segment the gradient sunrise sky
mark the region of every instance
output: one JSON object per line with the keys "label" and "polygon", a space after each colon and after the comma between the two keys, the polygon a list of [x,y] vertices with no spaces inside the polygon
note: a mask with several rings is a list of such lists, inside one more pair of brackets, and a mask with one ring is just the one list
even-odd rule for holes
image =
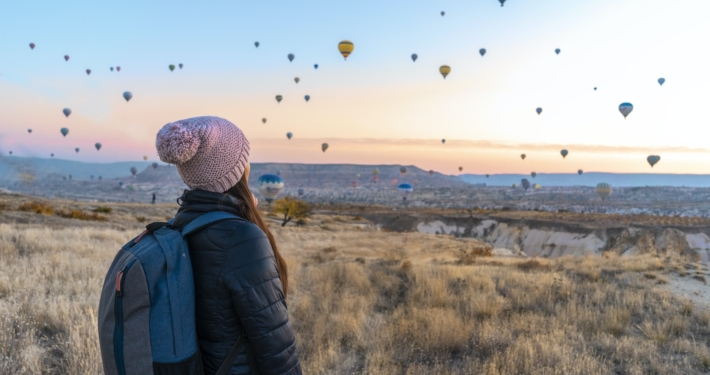
{"label": "gradient sunrise sky", "polygon": [[[154,144],[155,133],[165,123],[187,117],[213,115],[227,118],[244,130],[252,145],[252,162],[403,164],[450,173],[499,173],[602,171],[613,172],[701,173],[710,172],[710,151],[707,113],[710,82],[710,1],[594,0],[508,0],[503,8],[497,0],[427,1],[159,1],[131,0],[118,2],[72,1],[13,1],[3,6],[0,15],[0,151],[20,156],[55,157],[83,161],[157,160]],[[355,42],[355,52],[344,62],[336,44],[345,38]],[[635,107],[626,121],[616,108],[627,100]],[[647,154],[661,154],[662,161],[652,170],[645,161]],[[453,69],[445,81],[437,71],[442,63]],[[131,90],[134,98],[127,104],[120,94]],[[185,66],[170,73],[168,65],[181,63]],[[571,151],[565,160],[558,154],[561,147]],[[68,119],[61,112],[66,106],[74,111]],[[61,126],[71,129],[66,139],[59,132]],[[326,154],[320,151],[322,141],[331,144]],[[96,141],[104,145],[99,153],[92,147]],[[279,105],[274,98],[277,93],[285,97]],[[419,54],[415,64],[409,59],[412,53]],[[667,80],[662,87],[656,81],[661,76]],[[284,135],[290,131],[295,135],[289,142]],[[479,48],[487,48],[485,57],[479,56]],[[111,67],[121,66],[121,72],[109,72]]]}

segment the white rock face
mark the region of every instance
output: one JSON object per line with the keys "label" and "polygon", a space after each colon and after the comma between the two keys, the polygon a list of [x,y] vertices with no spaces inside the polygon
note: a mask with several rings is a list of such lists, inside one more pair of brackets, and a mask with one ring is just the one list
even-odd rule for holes
{"label": "white rock face", "polygon": [[710,237],[703,233],[699,233],[697,234],[687,234],[685,236],[690,248],[696,251],[703,262],[710,262]]}
{"label": "white rock face", "polygon": [[446,234],[450,235],[455,234],[463,234],[465,227],[459,227],[453,226],[437,220],[438,221],[426,222],[422,222],[417,225],[417,231],[421,233],[436,234]]}

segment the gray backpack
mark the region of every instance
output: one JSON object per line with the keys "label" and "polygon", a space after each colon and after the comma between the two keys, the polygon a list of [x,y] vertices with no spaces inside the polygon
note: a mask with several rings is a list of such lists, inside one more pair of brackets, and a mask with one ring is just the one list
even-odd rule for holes
{"label": "gray backpack", "polygon": [[[105,279],[99,306],[98,324],[101,353],[105,375],[202,375],[203,370],[196,333],[195,312],[195,287],[186,236],[215,223],[227,220],[245,220],[237,216],[224,212],[210,212],[199,217],[181,229],[172,227],[171,223],[154,223],[147,226],[147,230],[123,246],[114,259]],[[225,375],[245,344],[245,339],[240,337],[221,366],[217,374]]]}

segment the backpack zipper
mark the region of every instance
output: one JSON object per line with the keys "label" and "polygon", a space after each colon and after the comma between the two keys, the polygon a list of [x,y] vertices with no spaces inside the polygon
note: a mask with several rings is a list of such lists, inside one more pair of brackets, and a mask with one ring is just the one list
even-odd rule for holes
{"label": "backpack zipper", "polygon": [[117,369],[119,375],[126,375],[124,353],[124,338],[123,315],[123,301],[125,276],[132,265],[138,260],[134,259],[125,266],[123,270],[118,272],[116,276],[116,291],[114,309],[115,317],[114,338],[113,336],[114,348],[114,353]]}

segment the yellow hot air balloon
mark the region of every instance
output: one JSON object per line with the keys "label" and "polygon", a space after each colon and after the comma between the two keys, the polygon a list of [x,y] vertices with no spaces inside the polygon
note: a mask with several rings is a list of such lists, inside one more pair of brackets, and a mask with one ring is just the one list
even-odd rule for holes
{"label": "yellow hot air balloon", "polygon": [[344,40],[339,43],[338,48],[341,54],[343,55],[344,59],[347,59],[354,49],[354,45],[351,41],[347,40]]}
{"label": "yellow hot air balloon", "polygon": [[441,74],[444,78],[445,79],[449,73],[450,73],[451,69],[448,65],[442,65],[439,69],[439,70]]}
{"label": "yellow hot air balloon", "polygon": [[148,157],[149,156],[144,155],[143,157],[144,161],[147,161]]}

